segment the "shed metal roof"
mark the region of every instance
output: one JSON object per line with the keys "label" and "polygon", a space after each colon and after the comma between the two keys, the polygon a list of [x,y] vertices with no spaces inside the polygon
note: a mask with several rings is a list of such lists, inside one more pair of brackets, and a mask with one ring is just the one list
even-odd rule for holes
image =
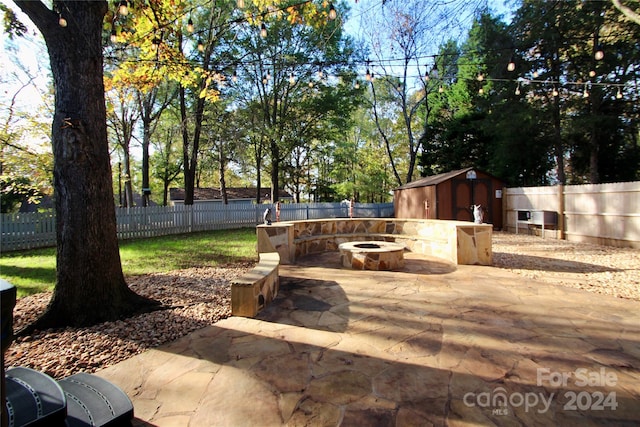
{"label": "shed metal roof", "polygon": [[469,171],[475,169],[474,167],[468,167],[463,169],[457,170],[435,175],[425,177],[415,181],[410,182],[399,187],[394,190],[400,190],[404,189],[424,187],[429,186],[436,185],[456,177]]}

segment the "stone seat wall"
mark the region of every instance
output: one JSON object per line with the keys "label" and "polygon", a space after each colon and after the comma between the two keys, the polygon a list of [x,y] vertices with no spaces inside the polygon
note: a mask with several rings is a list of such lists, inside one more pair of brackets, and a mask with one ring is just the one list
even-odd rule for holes
{"label": "stone seat wall", "polygon": [[279,277],[278,270],[280,259],[278,252],[266,252],[259,254],[259,262],[254,268],[240,277],[232,281],[231,286],[231,294],[232,314],[234,315],[248,317],[254,317],[260,310],[271,302],[277,295],[279,288]]}
{"label": "stone seat wall", "polygon": [[394,218],[382,219],[341,219],[329,219],[283,222],[258,226],[258,252],[278,251],[282,264],[294,264],[295,260],[308,254],[330,251],[337,251],[340,243],[362,240],[381,240],[404,244],[408,251],[439,257],[457,264],[469,264],[492,265],[492,252],[491,248],[492,228],[491,224],[476,224],[472,222],[437,220],[401,219]]}

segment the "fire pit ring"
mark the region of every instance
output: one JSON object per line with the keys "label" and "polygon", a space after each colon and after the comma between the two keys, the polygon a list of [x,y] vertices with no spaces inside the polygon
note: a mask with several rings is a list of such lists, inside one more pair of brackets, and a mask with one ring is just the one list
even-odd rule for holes
{"label": "fire pit ring", "polygon": [[339,249],[341,256],[341,262],[344,267],[360,270],[396,270],[404,267],[404,253],[405,247],[398,243],[382,241],[356,241],[352,242],[346,242],[339,245]]}

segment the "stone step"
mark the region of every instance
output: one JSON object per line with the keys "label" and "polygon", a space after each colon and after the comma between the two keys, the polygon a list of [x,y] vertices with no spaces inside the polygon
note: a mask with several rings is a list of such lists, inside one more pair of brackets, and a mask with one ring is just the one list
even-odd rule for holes
{"label": "stone step", "polygon": [[71,427],[97,426],[108,427],[130,426],[133,415],[133,406],[130,399],[121,389],[109,382],[97,376],[85,373],[77,373],[59,381],[59,384],[64,391],[67,401],[67,413],[66,426]]}
{"label": "stone step", "polygon": [[6,405],[9,427],[26,426],[64,426],[66,414],[66,400],[63,390],[55,380],[46,374],[24,367],[15,367],[7,370],[5,374],[6,388]]}

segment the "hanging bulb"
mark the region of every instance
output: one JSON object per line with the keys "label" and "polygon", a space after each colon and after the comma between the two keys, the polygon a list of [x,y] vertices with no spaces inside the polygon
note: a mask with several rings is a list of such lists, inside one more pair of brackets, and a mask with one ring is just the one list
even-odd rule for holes
{"label": "hanging bulb", "polygon": [[515,71],[516,65],[512,58],[508,64],[507,66],[507,70],[510,72],[511,72]]}
{"label": "hanging bulb", "polygon": [[372,78],[371,77],[370,71],[369,68],[367,68],[365,77],[366,81],[369,81],[370,82]]}
{"label": "hanging bulb", "polygon": [[481,82],[482,81],[484,80],[484,75],[481,73],[479,73],[477,77],[477,80]]}
{"label": "hanging bulb", "polygon": [[61,27],[67,27],[67,22],[65,18],[60,14],[59,16],[59,20],[58,22]]}
{"label": "hanging bulb", "polygon": [[521,94],[520,87],[520,83],[519,81],[517,87],[515,91],[515,95],[519,95]]}
{"label": "hanging bulb", "polygon": [[357,81],[356,81],[354,86],[356,90],[357,89],[360,89],[360,83]]}
{"label": "hanging bulb", "polygon": [[313,88],[314,84],[311,80],[308,84],[309,88]]}
{"label": "hanging bulb", "polygon": [[295,77],[293,73],[291,73],[289,77],[289,81],[290,85],[294,85],[295,83]]}
{"label": "hanging bulb", "polygon": [[238,79],[237,72],[234,70],[232,77],[232,82],[235,83],[236,83]]}
{"label": "hanging bulb", "polygon": [[533,72],[533,77],[536,78],[540,77],[539,76],[539,73],[536,71]]}
{"label": "hanging bulb", "polygon": [[589,94],[586,83],[585,86],[583,93],[583,97],[586,98],[590,97],[589,96]]}
{"label": "hanging bulb", "polygon": [[621,91],[619,87],[616,95],[616,99],[622,99],[623,97],[623,96],[621,92]]}
{"label": "hanging bulb", "polygon": [[441,84],[439,88],[439,93],[443,93],[444,92],[444,88]]}
{"label": "hanging bulb", "polygon": [[243,9],[245,7],[245,3],[244,0],[237,0],[237,6],[239,9]]}
{"label": "hanging bulb", "polygon": [[437,69],[437,64],[434,63],[434,65],[431,71],[431,75],[435,78],[437,79],[439,76],[438,67]]}
{"label": "hanging bulb", "polygon": [[194,26],[193,22],[191,18],[189,18],[187,26],[187,30],[189,33],[193,33],[194,31]]}
{"label": "hanging bulb", "polygon": [[204,50],[204,45],[202,41],[203,40],[198,40],[198,43],[197,47],[198,51],[203,52]]}
{"label": "hanging bulb", "polygon": [[267,72],[266,77],[267,81],[271,80],[271,76],[270,72]]}
{"label": "hanging bulb", "polygon": [[159,37],[155,36],[152,40],[152,45],[154,49],[157,49],[158,47],[161,43],[161,39]]}
{"label": "hanging bulb", "polygon": [[118,9],[119,14],[124,16],[128,15],[128,1],[124,0],[120,1]]}
{"label": "hanging bulb", "polygon": [[267,29],[265,23],[262,23],[261,26],[260,36],[263,38],[266,38],[267,36]]}
{"label": "hanging bulb", "polygon": [[318,79],[322,79],[323,78],[323,74],[322,70],[319,70],[317,73],[317,75]]}
{"label": "hanging bulb", "polygon": [[116,30],[114,27],[111,32],[110,39],[110,40],[112,43],[116,43],[117,39],[117,35]]}
{"label": "hanging bulb", "polygon": [[604,53],[603,49],[601,45],[598,45],[594,54],[594,58],[599,61],[603,59],[604,57]]}
{"label": "hanging bulb", "polygon": [[375,80],[375,76],[373,72],[371,74],[371,82],[374,82]]}
{"label": "hanging bulb", "polygon": [[481,87],[478,92],[480,95],[484,94],[484,89]]}
{"label": "hanging bulb", "polygon": [[333,4],[334,3],[329,3],[329,15],[328,15],[330,20],[335,20],[337,17],[337,12]]}
{"label": "hanging bulb", "polygon": [[589,72],[589,76],[591,77],[595,77],[596,75],[596,71],[594,70],[590,70]]}
{"label": "hanging bulb", "polygon": [[554,87],[552,91],[552,96],[556,97],[560,94],[559,93],[556,87],[554,85]]}

